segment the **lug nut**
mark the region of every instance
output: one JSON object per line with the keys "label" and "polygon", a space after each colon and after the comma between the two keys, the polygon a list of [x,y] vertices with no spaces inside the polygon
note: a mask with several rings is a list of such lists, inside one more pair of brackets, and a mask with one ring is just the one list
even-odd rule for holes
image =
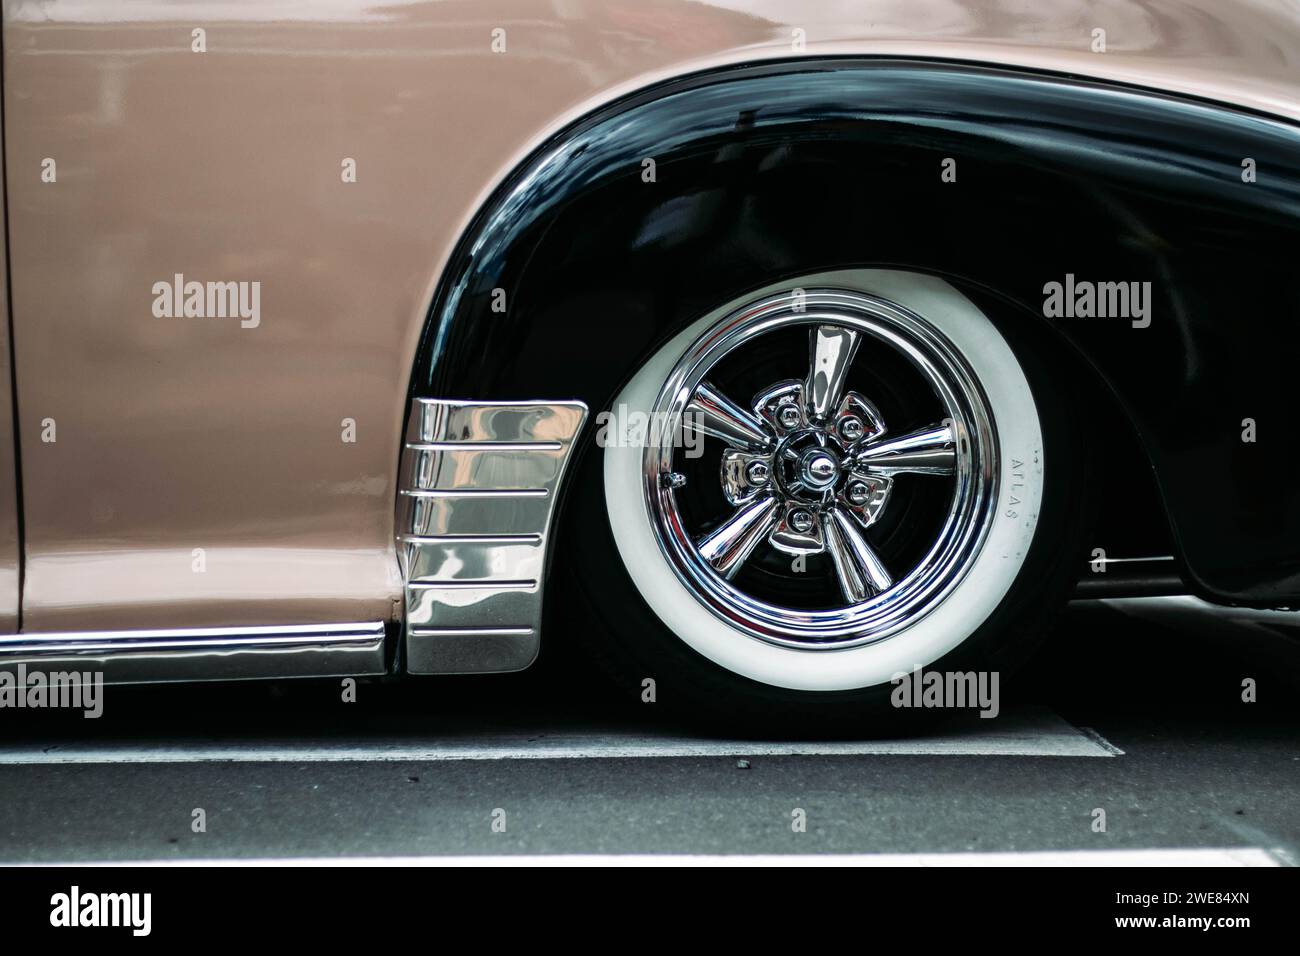
{"label": "lug nut", "polygon": [[847,441],[854,442],[861,438],[864,432],[864,427],[862,421],[858,418],[854,416],[848,416],[840,421],[838,428],[840,436]]}
{"label": "lug nut", "polygon": [[806,510],[797,510],[790,513],[788,520],[790,527],[795,531],[799,533],[806,533],[812,530],[814,522],[813,514]]}
{"label": "lug nut", "polygon": [[666,472],[661,475],[660,481],[662,486],[666,488],[678,489],[684,486],[687,482],[686,476],[680,473],[672,472]]}
{"label": "lug nut", "polygon": [[866,503],[870,495],[870,489],[864,482],[858,481],[851,481],[845,490],[845,496],[850,503],[860,506]]}
{"label": "lug nut", "polygon": [[786,429],[792,429],[798,426],[801,421],[801,415],[797,406],[792,403],[787,403],[782,405],[777,409],[776,416],[779,423]]}
{"label": "lug nut", "polygon": [[754,460],[749,463],[746,470],[746,477],[749,484],[757,486],[766,484],[769,478],[769,467],[765,460]]}

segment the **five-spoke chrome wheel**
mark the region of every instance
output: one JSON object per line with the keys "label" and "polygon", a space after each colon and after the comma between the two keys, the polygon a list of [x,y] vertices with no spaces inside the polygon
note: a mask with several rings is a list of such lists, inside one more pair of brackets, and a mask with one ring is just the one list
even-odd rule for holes
{"label": "five-spoke chrome wheel", "polygon": [[[994,423],[980,384],[952,343],[921,317],[886,299],[839,289],[795,290],[766,298],[729,314],[682,356],[659,394],[655,417],[674,426],[658,429],[644,449],[644,497],[659,546],[677,576],[699,601],[727,623],[765,641],[811,649],[835,649],[878,641],[923,616],[959,583],[978,553],[992,517],[999,466]],[[725,382],[764,362],[763,348],[786,349],[796,340],[807,341],[808,364],[804,376],[766,383],[748,404],[740,403]],[[800,578],[822,574],[833,580],[821,597],[799,598]],[[691,451],[716,461],[713,490],[701,486],[701,470],[686,459]],[[874,529],[902,497],[885,548],[873,541]],[[906,427],[894,429],[882,413],[883,399],[872,394],[874,384]]]}

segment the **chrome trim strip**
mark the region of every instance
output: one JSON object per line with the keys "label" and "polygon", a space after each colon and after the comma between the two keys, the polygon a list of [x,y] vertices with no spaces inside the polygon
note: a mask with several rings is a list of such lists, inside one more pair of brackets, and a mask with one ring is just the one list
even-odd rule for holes
{"label": "chrome trim strip", "polygon": [[487,588],[494,590],[516,590],[535,589],[540,583],[534,579],[498,580],[494,579],[489,586],[480,582],[463,580],[451,580],[431,582],[425,582],[413,581],[408,584],[408,591],[418,591],[422,589],[433,590],[458,589],[472,589],[477,590]]}
{"label": "chrome trim strip", "polygon": [[545,552],[539,537],[536,541],[500,543],[479,541],[462,543],[425,539],[403,542],[401,553],[408,583],[459,581],[493,582],[508,572],[512,578],[541,579]]}
{"label": "chrome trim strip", "polygon": [[384,622],[209,628],[149,629],[115,631],[27,633],[0,636],[0,671],[14,672],[20,667],[45,670],[76,668],[103,671],[105,683],[115,684],[318,676],[379,675],[384,673]]}
{"label": "chrome trim strip", "polygon": [[472,628],[437,628],[412,630],[407,637],[409,653],[440,674],[459,674],[518,671],[528,667],[536,657],[539,636],[533,628]]}
{"label": "chrome trim strip", "polygon": [[[517,442],[485,442],[473,443],[469,451],[560,451],[565,447],[562,443],[553,441]],[[404,447],[416,451],[445,451],[466,450],[466,442],[440,441],[415,443],[407,442]]]}
{"label": "chrome trim strip", "polygon": [[458,488],[453,490],[431,489],[401,489],[400,495],[416,498],[446,499],[451,498],[501,498],[546,497],[550,495],[547,488],[492,489],[474,489]]}
{"label": "chrome trim strip", "polygon": [[519,534],[464,534],[442,535],[403,535],[400,539],[406,542],[433,543],[494,543],[535,544],[540,543],[542,539],[540,534],[529,533]]}
{"label": "chrome trim strip", "polygon": [[557,441],[568,446],[586,417],[587,407],[581,402],[486,402],[422,399],[415,399],[405,441],[415,444],[447,442],[456,443]]}
{"label": "chrome trim strip", "polygon": [[1073,596],[1074,600],[1099,599],[1113,599],[1183,595],[1191,592],[1177,565],[1175,557],[1170,555],[1136,557],[1104,558],[1087,560],[1082,566]]}
{"label": "chrome trim strip", "polygon": [[447,487],[462,488],[484,485],[501,490],[542,490],[552,483],[564,460],[563,446],[555,447],[556,443],[539,443],[502,449],[499,445],[467,444],[449,449],[429,449],[423,446],[407,445],[404,453],[410,469],[403,469],[403,485],[414,491],[434,490]]}
{"label": "chrome trim strip", "polygon": [[417,674],[482,673],[518,670],[530,665],[539,648],[544,573],[557,491],[588,409],[583,402],[484,402],[414,399],[401,462],[397,523],[398,552],[406,583],[405,661],[408,672]]}
{"label": "chrome trim strip", "polygon": [[451,636],[466,635],[531,635],[534,629],[523,627],[512,628],[508,627],[496,628],[412,628],[410,634],[421,637],[447,635]]}
{"label": "chrome trim strip", "polygon": [[402,494],[398,500],[398,534],[408,531],[419,537],[451,535],[534,533],[547,523],[552,505],[548,495],[501,492],[486,492],[470,495],[463,492],[433,496],[427,493],[417,496]]}
{"label": "chrome trim strip", "polygon": [[1097,562],[1102,564],[1121,563],[1171,562],[1176,560],[1174,556],[1170,555],[1163,555],[1161,556],[1131,557],[1093,559],[1087,563]]}

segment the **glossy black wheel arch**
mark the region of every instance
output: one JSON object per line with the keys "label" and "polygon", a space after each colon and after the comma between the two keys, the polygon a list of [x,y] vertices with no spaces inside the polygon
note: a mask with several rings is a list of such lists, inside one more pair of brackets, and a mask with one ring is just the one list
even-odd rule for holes
{"label": "glossy black wheel arch", "polygon": [[[1187,576],[1197,592],[1217,601],[1268,606],[1300,602],[1300,482],[1295,478],[1297,357],[1300,353],[1300,130],[1284,122],[1210,103],[1070,78],[933,62],[864,59],[795,61],[719,71],[652,88],[591,115],[545,144],[503,184],[466,233],[436,295],[412,385],[413,393],[483,399],[547,396],[582,399],[599,411],[648,353],[688,321],[716,306],[719,288],[735,296],[785,277],[844,267],[908,268],[939,274],[975,295],[998,298],[1013,322],[1047,325],[1094,370],[1133,424],[1154,471]],[[1150,327],[1136,329],[1127,318],[1045,318],[1044,286],[1069,274],[1090,282],[1151,282]],[[1257,441],[1241,440],[1246,418],[1256,421]],[[1242,181],[1244,159],[1254,160],[1257,181]],[[956,181],[941,177],[946,159],[955,160]]]}

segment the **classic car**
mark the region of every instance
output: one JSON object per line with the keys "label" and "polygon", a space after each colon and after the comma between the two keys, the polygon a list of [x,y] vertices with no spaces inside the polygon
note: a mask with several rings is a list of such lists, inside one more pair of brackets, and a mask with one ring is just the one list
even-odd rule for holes
{"label": "classic car", "polygon": [[634,702],[648,694],[696,713],[744,722],[803,721],[861,728],[888,717],[898,676],[920,670],[1008,673],[1031,653],[1071,597],[1188,593],[1213,603],[1272,608],[1300,603],[1300,485],[1295,478],[1300,228],[1300,11],[1285,0],[803,2],[799,0],[202,0],[8,0],[2,26],[8,325],[0,341],[12,387],[0,391],[0,668],[102,672],[108,682],[499,673],[527,668],[549,642],[576,642]]}

